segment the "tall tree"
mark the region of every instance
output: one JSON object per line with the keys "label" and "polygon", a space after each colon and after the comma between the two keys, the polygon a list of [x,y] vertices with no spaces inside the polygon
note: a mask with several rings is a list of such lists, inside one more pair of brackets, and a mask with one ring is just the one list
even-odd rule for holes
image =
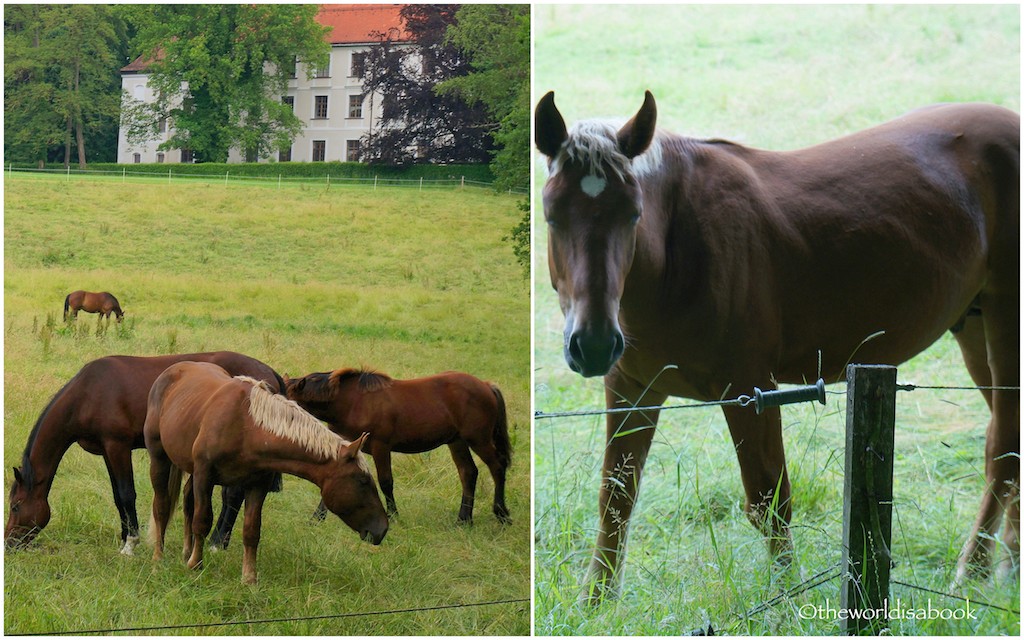
{"label": "tall tree", "polygon": [[63,144],[65,164],[69,164],[75,148],[80,167],[86,164],[87,140],[117,121],[119,84],[116,50],[119,44],[116,33],[117,16],[106,5],[9,5],[5,10],[5,150],[9,157],[32,160],[42,164],[58,144]]}
{"label": "tall tree", "polygon": [[[485,126],[492,134],[496,146],[491,167],[498,189],[528,187],[530,180],[530,145],[529,102],[530,80],[530,5],[490,5],[474,4],[462,6],[457,13],[455,22],[447,28],[446,41],[456,46],[464,53],[470,64],[470,73],[443,81],[435,88],[439,94],[458,96],[470,105],[483,105],[489,118]],[[504,239],[510,242],[515,256],[528,276],[530,268],[530,208],[528,199],[519,203],[521,218]]]}
{"label": "tall tree", "polygon": [[470,73],[469,62],[456,46],[445,41],[445,30],[455,22],[459,5],[412,4],[403,6],[401,13],[410,42],[396,30],[376,34],[379,41],[367,54],[363,70],[363,87],[368,95],[381,97],[383,116],[363,140],[362,159],[371,162],[396,165],[417,162],[488,162],[493,142],[483,105],[470,106],[456,95],[438,95],[434,89],[442,81]]}
{"label": "tall tree", "polygon": [[496,146],[492,167],[499,189],[526,187],[529,183],[530,170],[529,113],[530,71],[530,5],[471,4],[461,6],[456,15],[456,21],[447,28],[445,41],[456,46],[468,58],[470,73],[442,81],[435,89],[441,95],[455,95],[472,105],[482,104],[490,120],[483,125],[492,132]]}
{"label": "tall tree", "polygon": [[174,121],[174,133],[160,148],[189,148],[197,161],[225,162],[232,147],[264,157],[285,146],[301,131],[302,123],[281,100],[298,59],[307,63],[307,74],[327,62],[330,47],[325,38],[328,29],[316,22],[316,5],[258,4],[231,5],[145,5],[132,13],[138,30],[135,49],[149,61],[149,82],[158,99],[148,106],[128,99],[123,117],[130,139],[136,141],[151,138],[163,118]]}

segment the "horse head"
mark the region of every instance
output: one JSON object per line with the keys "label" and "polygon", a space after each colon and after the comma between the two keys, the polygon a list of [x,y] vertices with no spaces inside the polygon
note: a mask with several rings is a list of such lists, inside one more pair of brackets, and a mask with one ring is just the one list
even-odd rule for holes
{"label": "horse head", "polygon": [[14,480],[9,497],[10,510],[5,530],[5,548],[11,549],[23,546],[31,542],[42,529],[47,525],[51,514],[49,505],[44,494],[34,489],[41,488],[41,483],[32,483],[30,478],[26,479],[19,468],[14,467]]}
{"label": "horse head", "polygon": [[643,208],[642,193],[631,161],[644,152],[652,142],[655,131],[656,107],[652,94],[647,91],[643,105],[635,116],[620,128],[598,121],[584,121],[568,130],[550,92],[541,99],[535,111],[535,141],[538,149],[548,157],[549,176],[543,190],[544,215],[548,226],[548,258],[552,285],[557,292],[566,322],[564,332],[564,355],[570,368],[585,377],[605,375],[623,354],[625,339],[618,320],[619,305],[634,255],[638,226]]}
{"label": "horse head", "polygon": [[362,539],[376,545],[380,544],[388,530],[388,519],[372,476],[359,451],[370,434],[365,433],[354,442],[342,446],[331,474],[329,474],[321,488],[321,494],[326,507],[341,518],[343,522],[359,534]]}

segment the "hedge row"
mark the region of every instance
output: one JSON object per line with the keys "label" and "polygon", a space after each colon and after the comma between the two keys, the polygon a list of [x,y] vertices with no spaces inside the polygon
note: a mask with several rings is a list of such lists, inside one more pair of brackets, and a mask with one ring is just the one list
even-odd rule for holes
{"label": "hedge row", "polygon": [[[177,174],[223,176],[227,173],[234,176],[273,178],[327,178],[372,178],[412,180],[422,178],[426,180],[458,180],[464,177],[468,181],[491,183],[495,180],[488,165],[478,164],[437,165],[421,164],[406,166],[382,166],[337,161],[331,162],[237,163],[161,164],[94,163],[87,165],[86,171],[121,173],[123,169],[131,173],[150,172],[166,176],[169,170]],[[34,169],[35,165],[28,163],[13,163],[14,169]],[[77,165],[72,165],[72,171],[78,172]]]}

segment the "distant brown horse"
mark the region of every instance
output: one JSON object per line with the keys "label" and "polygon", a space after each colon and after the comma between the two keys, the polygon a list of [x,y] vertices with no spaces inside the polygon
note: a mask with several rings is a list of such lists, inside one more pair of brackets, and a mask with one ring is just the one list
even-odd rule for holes
{"label": "distant brown horse", "polygon": [[64,316],[65,322],[69,317],[76,318],[79,310],[91,313],[98,313],[104,318],[108,319],[111,313],[115,314],[117,322],[122,322],[124,314],[116,298],[108,292],[91,292],[80,290],[71,293],[66,296],[64,304]]}
{"label": "distant brown horse", "polygon": [[363,432],[370,432],[369,451],[374,460],[380,485],[385,497],[389,514],[396,515],[390,453],[420,453],[448,444],[462,483],[462,504],[457,518],[462,522],[471,522],[478,471],[470,451],[475,452],[488,467],[495,482],[494,513],[502,523],[511,523],[504,496],[506,472],[512,460],[504,399],[498,387],[464,373],[452,372],[412,380],[395,380],[381,373],[352,369],[339,369],[332,372],[314,373],[301,378],[285,379],[286,394],[343,436],[350,437]]}
{"label": "distant brown horse", "polygon": [[214,484],[227,484],[245,488],[243,583],[256,583],[256,556],[260,535],[263,502],[276,474],[286,473],[303,478],[319,486],[325,505],[365,540],[379,545],[388,530],[388,520],[371,476],[359,452],[368,435],[364,434],[353,443],[338,437],[299,406],[272,391],[266,383],[247,377],[233,377],[216,364],[199,362],[182,362],[172,365],[158,377],[150,392],[144,432],[154,493],[150,532],[154,542],[154,560],[161,560],[167,523],[177,500],[183,472],[191,474],[192,492],[186,495],[184,558],[190,568],[201,567],[204,541],[213,524],[211,497]]}
{"label": "distant brown horse", "polygon": [[[49,523],[51,514],[48,499],[59,463],[69,447],[76,442],[89,453],[104,457],[121,523],[122,553],[130,556],[139,539],[135,489],[131,450],[144,447],[143,432],[149,390],[156,378],[170,365],[184,360],[214,362],[234,374],[245,375],[264,380],[275,390],[283,390],[283,382],[275,371],[260,361],[238,353],[222,351],[218,352],[147,357],[109,356],[89,362],[52,398],[39,417],[29,436],[20,467],[14,467],[14,480],[10,494],[10,510],[5,530],[5,544],[8,549],[29,542]],[[243,495],[225,491],[225,507],[218,525],[217,540],[226,546]]]}
{"label": "distant brown horse", "polygon": [[[987,486],[979,515],[957,571],[987,564],[1004,511],[1007,517],[1003,539],[1015,558],[1019,558],[1019,434],[1020,278],[1019,115],[1003,108],[982,104],[930,106],[869,130],[806,149],[780,153],[757,150],[721,140],[696,140],[656,130],[656,103],[649,91],[638,113],[622,126],[588,119],[568,130],[550,92],[540,100],[535,111],[537,148],[548,157],[549,173],[543,192],[551,280],[565,316],[564,354],[569,367],[584,376],[604,376],[607,406],[659,406],[671,395],[711,401],[755,386],[764,389],[824,376],[839,377],[848,361],[896,365],[921,352],[952,327],[974,382],[999,389],[982,391],[992,412],[985,455]],[[595,600],[616,589],[628,524],[658,417],[657,410],[609,416],[599,506],[600,524],[584,598]],[[789,556],[791,504],[779,409],[756,412],[731,405],[724,410],[739,461],[749,518],[770,537],[770,548],[779,559]]]}

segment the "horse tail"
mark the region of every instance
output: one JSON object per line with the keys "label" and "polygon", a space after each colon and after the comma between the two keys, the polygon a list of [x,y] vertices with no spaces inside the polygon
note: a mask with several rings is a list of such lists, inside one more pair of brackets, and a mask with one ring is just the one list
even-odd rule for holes
{"label": "horse tail", "polygon": [[63,316],[64,320],[67,320],[70,303],[70,294],[68,294],[65,299],[64,304],[64,309]]}
{"label": "horse tail", "polygon": [[497,405],[498,411],[493,430],[493,438],[499,461],[507,468],[511,466],[512,450],[508,432],[506,405],[501,391],[494,383],[488,383],[497,401]]}
{"label": "horse tail", "polygon": [[[167,485],[170,506],[168,514],[168,524],[173,516],[177,506],[181,491],[181,486],[183,474],[181,469],[175,465],[171,464],[170,472]],[[148,531],[149,542],[155,547],[158,544],[155,517],[151,509]]]}

